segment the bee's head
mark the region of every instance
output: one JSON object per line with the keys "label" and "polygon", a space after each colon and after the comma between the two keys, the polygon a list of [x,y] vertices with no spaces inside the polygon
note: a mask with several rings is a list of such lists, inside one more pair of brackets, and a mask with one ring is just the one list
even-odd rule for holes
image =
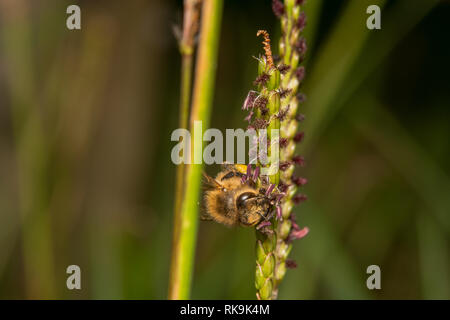
{"label": "bee's head", "polygon": [[271,205],[269,199],[258,194],[253,192],[242,192],[236,199],[236,204],[237,208],[240,213],[239,218],[241,224],[248,226],[252,226],[257,224],[263,219],[267,219],[270,212]]}

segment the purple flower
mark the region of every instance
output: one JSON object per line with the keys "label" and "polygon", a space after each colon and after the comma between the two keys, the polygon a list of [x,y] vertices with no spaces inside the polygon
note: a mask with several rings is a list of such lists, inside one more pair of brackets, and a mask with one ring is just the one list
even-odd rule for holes
{"label": "purple flower", "polygon": [[302,186],[306,184],[307,183],[307,179],[302,177],[292,177],[292,182],[296,184],[298,186]]}
{"label": "purple flower", "polygon": [[307,20],[305,12],[303,12],[305,11],[301,12],[299,17],[297,21],[297,29],[298,27],[300,31],[302,31],[306,25],[306,22]]}
{"label": "purple flower", "polygon": [[307,200],[307,196],[303,194],[297,194],[292,198],[293,202],[297,205]]}
{"label": "purple flower", "polygon": [[297,96],[298,102],[300,103],[304,103],[306,100],[306,95],[302,93],[298,93]]}
{"label": "purple flower", "polygon": [[275,187],[275,184],[271,184],[268,188],[266,192],[265,193],[266,196],[269,196],[271,194]]}
{"label": "purple flower", "polygon": [[253,174],[253,180],[256,182],[258,180],[260,172],[260,167],[257,166],[255,169],[254,173]]}
{"label": "purple flower", "polygon": [[247,121],[250,123],[253,115],[254,114],[253,110],[251,110],[248,115],[243,119]]}
{"label": "purple flower", "polygon": [[295,74],[299,81],[299,83],[300,81],[301,83],[304,78],[305,74],[305,70],[304,66],[301,66],[296,69]]}
{"label": "purple flower", "polygon": [[246,172],[247,176],[247,177],[251,177],[252,173],[252,167],[250,163],[247,167],[247,174]]}
{"label": "purple flower", "polygon": [[303,156],[297,155],[292,158],[294,159],[292,159],[295,164],[303,167],[305,165],[305,161]]}
{"label": "purple flower", "polygon": [[276,17],[279,18],[284,14],[284,7],[283,3],[279,0],[273,0],[272,3],[272,9]]}
{"label": "purple flower", "polygon": [[279,191],[284,193],[285,192],[287,191],[288,185],[284,184],[286,183],[280,182],[278,186]]}
{"label": "purple flower", "polygon": [[306,53],[307,49],[306,39],[303,37],[301,37],[295,44],[295,48],[297,52],[298,52],[300,56],[302,56]]}
{"label": "purple flower", "polygon": [[262,73],[261,75],[257,77],[253,84],[256,86],[258,85],[262,85],[264,86],[266,84],[270,77],[267,73]]}
{"label": "purple flower", "polygon": [[288,258],[285,262],[286,267],[290,269],[293,269],[297,267],[297,262],[296,264],[295,260],[289,259]]}
{"label": "purple flower", "polygon": [[278,66],[278,69],[280,73],[284,75],[285,74],[289,71],[290,67],[290,66],[283,63],[282,64]]}
{"label": "purple flower", "polygon": [[279,111],[276,116],[280,121],[284,121],[286,119],[288,112],[290,108],[290,105],[287,105],[284,109]]}
{"label": "purple flower", "polygon": [[242,107],[243,110],[247,110],[254,107],[253,106],[254,102],[257,97],[257,92],[253,91],[249,91],[249,92],[246,98]]}
{"label": "purple flower", "polygon": [[303,238],[304,237],[309,233],[309,228],[307,227],[302,228],[304,229],[297,230],[295,229],[291,230],[291,231],[288,237],[288,241],[290,242],[294,240]]}
{"label": "purple flower", "polygon": [[276,216],[277,220],[282,220],[282,210],[281,206],[277,205],[276,210]]}
{"label": "purple flower", "polygon": [[304,137],[304,132],[300,132],[296,134],[293,139],[294,141],[294,142],[298,143],[302,141]]}

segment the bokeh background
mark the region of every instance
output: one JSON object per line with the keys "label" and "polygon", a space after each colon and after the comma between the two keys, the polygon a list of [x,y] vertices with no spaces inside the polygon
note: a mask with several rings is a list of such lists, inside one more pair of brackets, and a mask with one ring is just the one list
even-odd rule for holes
{"label": "bokeh background", "polygon": [[[0,297],[12,299],[30,298],[95,299],[166,299],[167,293],[173,217],[175,168],[170,159],[170,134],[178,125],[180,58],[173,28],[182,22],[182,1],[133,0],[129,1],[0,0]],[[306,1],[308,51],[306,80],[302,90],[309,98],[303,107],[305,138],[299,149],[308,162],[301,172],[309,181],[304,191],[310,199],[295,210],[300,225],[310,227],[310,235],[296,243],[291,254],[299,268],[289,271],[280,289],[279,299],[411,299],[450,298],[450,85],[449,1],[423,0],[324,0]],[[264,27],[272,34],[274,44],[280,31],[269,0],[225,0],[212,125],[220,129],[245,127],[244,114],[240,108],[256,75],[256,60],[251,57],[263,52],[255,31]],[[209,222],[200,222],[192,295],[195,299],[254,299],[254,230],[243,228],[229,228]],[[366,8],[373,3],[382,6],[382,30],[369,31],[366,27]],[[66,27],[66,7],[71,4],[81,5],[82,30],[70,32]],[[73,292],[66,289],[66,266],[73,264],[81,266],[82,290]],[[381,266],[381,290],[368,291],[366,267],[373,264]],[[220,168],[209,165],[205,170],[213,175]]]}

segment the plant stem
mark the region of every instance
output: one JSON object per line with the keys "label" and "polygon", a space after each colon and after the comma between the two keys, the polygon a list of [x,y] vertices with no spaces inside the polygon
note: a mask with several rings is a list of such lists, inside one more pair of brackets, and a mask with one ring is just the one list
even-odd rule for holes
{"label": "plant stem", "polygon": [[[252,110],[250,116],[255,112],[257,118],[256,125],[260,124],[263,119],[269,128],[279,129],[280,134],[277,138],[269,136],[270,141],[269,153],[273,151],[272,140],[276,140],[275,148],[279,150],[279,159],[276,164],[279,169],[276,176],[269,176],[271,183],[276,185],[279,197],[275,205],[277,216],[271,219],[271,230],[265,230],[257,227],[255,287],[257,291],[257,298],[262,300],[277,299],[278,285],[284,277],[287,267],[294,267],[295,263],[286,260],[292,247],[292,240],[304,237],[309,232],[307,228],[300,229],[291,213],[294,203],[299,203],[305,199],[304,195],[295,195],[298,188],[306,183],[306,178],[293,176],[295,164],[302,166],[304,162],[302,156],[294,156],[296,144],[302,140],[303,136],[302,131],[297,133],[298,123],[304,116],[296,113],[300,103],[303,99],[302,95],[298,96],[299,85],[302,81],[305,73],[304,67],[299,65],[304,59],[304,55],[307,47],[305,39],[300,36],[306,24],[306,16],[300,8],[301,2],[290,0],[281,1],[275,0],[273,4],[274,13],[281,19],[282,35],[279,46],[281,62],[274,68],[269,68],[269,73],[263,64],[266,60],[269,66],[271,53],[269,39],[264,42],[266,55],[265,59],[260,59],[259,76],[255,82],[259,83],[263,80],[264,85],[260,87],[260,97],[269,93],[268,105],[261,109],[261,103],[256,104],[259,110]],[[261,118],[263,111],[269,115],[265,119]],[[277,102],[270,105],[274,97]],[[277,81],[270,81],[273,76]]]}
{"label": "plant stem", "polygon": [[[190,124],[190,128],[194,142],[191,154],[202,156],[203,150],[201,132],[194,132],[195,121],[202,121],[202,127],[207,128],[209,124],[213,95],[220,31],[220,26],[223,4],[223,0],[204,0],[202,8],[202,17],[199,48],[196,69]],[[173,254],[177,263],[171,269],[173,282],[171,288],[170,299],[188,299],[191,291],[191,283],[193,270],[199,206],[198,203],[201,180],[202,164],[188,164],[186,168],[185,192],[181,208],[179,236],[178,242],[174,249]]]}
{"label": "plant stem", "polygon": [[[191,95],[193,62],[194,57],[195,37],[198,30],[200,11],[200,5],[201,0],[184,0],[184,11],[183,32],[179,47],[182,58],[181,65],[180,105],[179,128],[188,128],[190,99]],[[176,177],[175,204],[174,211],[174,225],[172,245],[174,252],[176,252],[178,243],[181,220],[181,208],[183,197],[185,170],[185,165],[182,163],[177,166]],[[173,297],[175,283],[177,283],[176,272],[170,272],[169,291],[169,298]],[[173,254],[171,262],[171,269],[176,268],[178,255]]]}
{"label": "plant stem", "polygon": [[284,3],[285,14],[281,17],[281,24],[283,32],[279,45],[281,60],[291,68],[286,73],[281,76],[281,84],[283,88],[289,90],[289,94],[282,100],[281,107],[288,108],[289,112],[287,116],[281,124],[281,134],[282,138],[286,139],[286,146],[280,150],[280,157],[282,162],[287,165],[286,169],[282,170],[280,181],[285,187],[286,196],[282,200],[282,220],[278,223],[276,231],[277,239],[275,254],[276,258],[275,274],[273,286],[273,299],[277,298],[279,284],[284,278],[286,271],[286,260],[292,248],[291,242],[293,238],[299,238],[306,235],[308,229],[298,230],[298,226],[295,221],[291,216],[293,207],[295,203],[294,197],[299,188],[307,181],[301,177],[300,180],[294,179],[293,175],[295,168],[294,153],[296,148],[296,144],[303,139],[295,139],[302,136],[302,132],[297,135],[297,130],[300,122],[297,118],[297,112],[301,104],[297,94],[305,73],[304,67],[299,65],[303,62],[306,49],[306,42],[302,35],[306,22],[306,16],[303,11],[303,7],[300,3],[293,0],[285,0]]}
{"label": "plant stem", "polygon": [[[266,233],[256,229],[256,235],[257,239],[256,244],[256,261],[255,284],[257,291],[257,298],[263,300],[271,299],[273,290],[275,269],[276,264],[274,251],[276,246],[277,236],[275,232],[276,218],[271,218],[271,233]],[[267,96],[267,102],[268,113],[265,117],[261,115],[260,109],[257,112],[257,117],[262,118],[270,122],[267,128],[267,135],[269,143],[268,153],[272,162],[272,153],[279,148],[279,136],[272,136],[272,130],[279,132],[280,126],[280,121],[276,117],[280,110],[280,96],[278,92],[280,79],[280,72],[275,68],[268,70],[265,64],[267,57],[263,57],[260,63],[260,75],[266,72],[270,77],[269,82],[260,89],[261,96]],[[277,172],[269,176],[269,182],[278,185],[279,181],[280,173],[278,169],[279,165],[279,159],[275,159],[275,163],[271,163],[267,166],[277,166]]]}

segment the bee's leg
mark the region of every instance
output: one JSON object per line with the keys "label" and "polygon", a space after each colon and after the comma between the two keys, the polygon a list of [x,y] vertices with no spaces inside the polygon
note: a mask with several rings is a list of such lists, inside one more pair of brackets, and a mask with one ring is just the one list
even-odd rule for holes
{"label": "bee's leg", "polygon": [[209,176],[205,173],[203,171],[203,184],[206,188],[219,189],[223,189],[223,186],[213,178]]}
{"label": "bee's leg", "polygon": [[261,215],[264,219],[265,221],[269,221],[272,217],[273,215],[272,208],[273,210],[272,206],[268,206],[270,207],[268,208],[266,214],[264,215],[261,214]]}

